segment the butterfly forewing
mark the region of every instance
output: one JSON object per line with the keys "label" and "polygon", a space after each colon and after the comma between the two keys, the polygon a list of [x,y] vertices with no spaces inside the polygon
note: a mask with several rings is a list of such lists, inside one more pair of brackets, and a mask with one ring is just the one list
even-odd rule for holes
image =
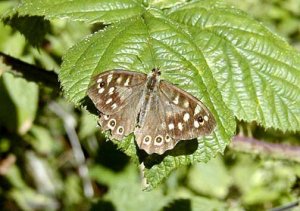
{"label": "butterfly forewing", "polygon": [[213,116],[209,110],[204,106],[202,102],[188,93],[165,81],[160,81],[159,88],[160,94],[166,98],[160,97],[163,101],[165,109],[165,115],[167,127],[167,130],[173,139],[178,140],[184,140],[191,139],[210,134],[213,130],[216,124]]}
{"label": "butterfly forewing", "polygon": [[126,105],[131,102],[127,99],[129,99],[131,95],[135,94],[141,90],[141,86],[146,82],[147,77],[145,74],[128,71],[118,70],[110,70],[95,76],[92,80],[94,84],[90,87],[88,91],[88,95],[95,105],[97,109],[101,112],[105,114],[113,114],[118,112]]}

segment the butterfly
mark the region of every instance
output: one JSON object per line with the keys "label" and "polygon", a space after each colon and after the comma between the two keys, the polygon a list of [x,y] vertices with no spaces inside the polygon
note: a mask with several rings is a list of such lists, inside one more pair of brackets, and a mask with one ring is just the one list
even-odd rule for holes
{"label": "butterfly", "polygon": [[212,114],[202,102],[187,92],[164,80],[160,80],[161,71],[155,67],[149,75],[142,73],[125,70],[109,70],[92,77],[91,83],[88,89],[88,95],[96,107],[99,112],[99,118],[98,123],[104,131],[109,131],[112,139],[120,140],[132,133],[134,133],[137,146],[149,154],[155,153],[162,154],[166,151],[173,149],[180,140],[188,140],[211,134],[217,124]]}

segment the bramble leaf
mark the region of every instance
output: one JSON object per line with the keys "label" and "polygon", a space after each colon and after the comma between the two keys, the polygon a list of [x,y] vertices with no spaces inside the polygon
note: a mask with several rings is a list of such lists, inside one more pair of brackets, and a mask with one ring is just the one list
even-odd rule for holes
{"label": "bramble leaf", "polygon": [[[65,92],[70,100],[78,104],[86,96],[86,92],[92,75],[99,73],[102,71],[117,68],[150,73],[153,67],[160,67],[162,74],[162,79],[167,80],[186,90],[203,101],[213,113],[218,123],[217,128],[212,135],[200,139],[195,152],[189,155],[184,154],[176,156],[172,155],[166,156],[160,164],[145,169],[145,175],[151,188],[156,186],[164,178],[175,168],[181,165],[185,165],[198,161],[207,161],[218,152],[222,152],[229,141],[235,130],[235,122],[233,117],[222,100],[222,97],[215,81],[199,49],[185,33],[163,19],[163,15],[155,10],[146,13],[143,18],[135,18],[121,22],[96,33],[76,45],[65,55],[60,76],[60,79]],[[122,145],[131,146],[134,146],[130,137],[128,140],[123,140]],[[132,149],[125,152],[132,157],[136,157],[136,150]]]}
{"label": "bramble leaf", "polygon": [[140,0],[113,0],[115,1],[107,0],[78,0],[74,1],[66,0],[23,0],[16,11],[21,15],[40,16],[44,16],[48,19],[69,19],[73,21],[83,21],[89,23],[94,23],[101,22],[107,24],[132,17],[141,14],[143,10],[142,1]]}
{"label": "bramble leaf", "polygon": [[234,113],[238,119],[248,121],[255,121],[267,128],[272,127],[285,131],[288,130],[295,131],[300,129],[300,54],[282,39],[276,35],[272,33],[262,25],[244,13],[235,9],[219,7],[206,7],[202,1],[198,1],[197,3],[180,6],[168,12],[168,17],[180,24],[191,36],[203,54],[214,76],[218,83],[218,87],[222,94],[224,100],[227,105]]}

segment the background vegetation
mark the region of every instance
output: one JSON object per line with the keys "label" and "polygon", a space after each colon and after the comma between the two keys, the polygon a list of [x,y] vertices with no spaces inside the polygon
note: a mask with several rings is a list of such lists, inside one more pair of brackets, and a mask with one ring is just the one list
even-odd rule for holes
{"label": "background vegetation", "polygon": [[[218,155],[206,163],[198,163],[177,168],[157,187],[149,191],[141,191],[146,186],[141,175],[142,166],[138,166],[112,142],[106,142],[104,136],[95,125],[95,118],[84,109],[74,108],[74,104],[68,102],[54,87],[59,86],[56,81],[46,80],[39,76],[43,84],[29,82],[21,77],[15,77],[9,73],[3,73],[8,67],[4,57],[0,57],[0,207],[4,210],[55,210],[59,209],[92,210],[141,210],[183,210],[264,210],[298,201],[300,194],[300,133],[284,133],[274,129],[266,129],[256,124],[237,121],[237,132],[240,136],[235,137],[234,142],[225,151],[224,155]],[[0,22],[0,51],[26,62],[59,73],[62,57],[66,51],[85,36],[104,27],[100,24],[88,25],[84,23],[61,20],[42,21],[38,18],[24,29],[19,19],[11,19],[5,24],[14,25],[14,29]],[[257,0],[235,1],[227,0],[228,3],[247,12],[275,32],[283,37],[299,51],[300,47],[300,2],[296,0],[281,1],[277,0],[261,1]],[[17,5],[18,1],[1,1],[0,6],[0,13],[4,14],[8,9]],[[30,43],[15,29],[22,29],[23,34],[33,38]],[[254,144],[247,141],[259,140]],[[165,1],[173,4],[176,1]],[[35,31],[37,25],[41,29]]]}

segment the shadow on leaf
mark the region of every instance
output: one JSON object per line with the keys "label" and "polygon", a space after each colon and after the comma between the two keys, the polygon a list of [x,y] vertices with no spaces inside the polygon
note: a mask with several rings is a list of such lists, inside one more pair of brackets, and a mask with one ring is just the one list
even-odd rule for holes
{"label": "shadow on leaf", "polygon": [[99,211],[97,210],[106,211],[115,211],[116,209],[112,203],[112,202],[109,201],[99,200],[97,203],[93,204],[91,208],[90,207],[90,211]]}
{"label": "shadow on leaf", "polygon": [[175,200],[162,209],[164,211],[188,211],[192,210],[191,207],[191,201],[188,199],[178,199],[176,200]]}
{"label": "shadow on leaf", "polygon": [[129,162],[129,157],[124,153],[117,149],[117,146],[110,141],[103,141],[100,145],[97,155],[96,160],[96,162],[116,172],[121,172],[126,166]]}
{"label": "shadow on leaf", "polygon": [[143,162],[144,162],[145,167],[149,169],[154,165],[161,163],[163,159],[167,156],[171,156],[176,157],[176,156],[193,154],[197,149],[198,147],[198,143],[197,139],[194,139],[190,140],[181,141],[171,150],[167,151],[163,154],[162,155],[154,154],[148,155],[145,151],[141,150],[138,151],[138,155],[140,163]]}

